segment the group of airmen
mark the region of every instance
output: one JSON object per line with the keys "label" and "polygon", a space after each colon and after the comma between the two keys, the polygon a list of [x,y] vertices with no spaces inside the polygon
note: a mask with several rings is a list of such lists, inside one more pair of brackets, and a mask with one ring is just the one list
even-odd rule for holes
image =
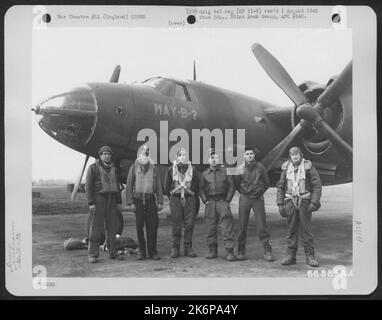
{"label": "group of airmen", "polygon": [[[269,233],[267,228],[264,195],[269,187],[269,179],[265,168],[256,158],[257,148],[247,147],[244,153],[244,162],[236,169],[235,174],[228,174],[227,169],[221,163],[218,154],[211,148],[208,159],[209,167],[200,174],[189,160],[187,149],[181,148],[177,151],[175,160],[166,173],[163,185],[157,167],[150,157],[150,148],[145,144],[138,149],[136,160],[129,170],[126,185],[126,203],[129,210],[135,212],[138,244],[138,260],[150,259],[159,260],[157,245],[157,236],[159,224],[158,212],[163,209],[163,195],[168,195],[172,225],[172,241],[171,258],[176,259],[181,255],[181,241],[183,232],[184,256],[193,258],[197,256],[192,246],[193,232],[200,198],[205,205],[204,220],[207,227],[207,243],[209,250],[206,259],[214,259],[218,257],[218,228],[223,238],[227,261],[246,260],[246,250],[247,228],[251,210],[253,210],[259,238],[264,248],[264,259],[269,262],[274,261]],[[311,221],[312,213],[320,208],[320,201],[322,188],[319,174],[310,161],[304,159],[301,150],[297,147],[292,147],[289,151],[289,158],[282,166],[282,172],[277,187],[277,203],[280,215],[287,220],[287,253],[281,262],[282,266],[296,264],[296,255],[299,237],[305,250],[306,262],[309,266],[317,267],[318,263],[315,258],[313,237],[311,229]],[[106,145],[99,149],[99,159],[88,168],[85,188],[90,211],[88,227],[88,256],[90,264],[98,261],[101,241],[106,230],[109,259],[123,259],[116,248],[116,240],[120,232],[122,200],[117,170],[112,161],[112,149]],[[230,205],[236,190],[240,193],[239,202],[239,226],[238,235],[234,234],[234,221]],[[237,242],[237,254],[233,253]]]}

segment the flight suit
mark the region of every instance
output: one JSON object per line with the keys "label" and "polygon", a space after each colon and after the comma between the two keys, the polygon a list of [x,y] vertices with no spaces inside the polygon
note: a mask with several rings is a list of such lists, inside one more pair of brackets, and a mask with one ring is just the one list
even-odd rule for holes
{"label": "flight suit", "polygon": [[230,254],[231,258],[229,259],[235,259],[233,256],[234,241],[233,222],[233,216],[229,205],[235,193],[235,186],[232,176],[227,175],[227,169],[219,165],[214,168],[211,167],[207,169],[201,174],[200,181],[200,187],[199,191],[203,203],[206,203],[204,216],[207,226],[207,243],[210,249],[210,254],[206,258],[214,258],[217,256],[218,232],[218,227],[220,228],[227,254]]}
{"label": "flight suit", "polygon": [[[156,165],[149,163],[145,166],[136,161],[130,168],[127,179],[126,188],[126,201],[128,206],[135,204],[136,228],[140,254],[139,258],[142,259],[146,258],[146,248],[147,248],[148,257],[158,259],[157,243],[157,236],[159,224],[159,220],[157,203],[159,204],[163,204],[163,192],[161,180],[158,174]],[[146,226],[147,246],[144,232],[143,227]]]}
{"label": "flight suit", "polygon": [[[319,175],[317,171],[313,166],[311,162],[303,159],[305,179],[297,181],[299,188],[299,194],[293,197],[293,182],[288,177],[287,172],[288,168],[291,163],[289,160],[282,165],[282,171],[277,191],[277,202],[278,206],[285,206],[285,211],[288,225],[287,240],[287,250],[289,263],[282,263],[287,264],[295,263],[296,254],[298,246],[298,237],[300,239],[305,251],[307,257],[314,257],[314,242],[311,225],[312,210],[308,210],[310,205],[313,211],[319,210],[322,187]],[[294,166],[296,172],[298,166]]]}
{"label": "flight suit", "polygon": [[[184,234],[183,239],[185,250],[185,255],[188,256],[195,257],[196,255],[192,249],[192,244],[193,232],[196,215],[196,205],[199,188],[199,174],[196,169],[192,166],[192,179],[189,184],[186,191],[182,194],[173,178],[173,167],[171,166],[168,170],[165,179],[165,192],[170,200],[170,208],[172,220],[172,239],[173,249],[175,249],[176,253],[173,252],[172,257],[179,257],[179,249],[182,236],[182,223],[184,226]],[[178,164],[177,167],[181,175],[185,175],[188,168],[192,164]]]}
{"label": "flight suit", "polygon": [[240,260],[244,259],[247,234],[247,229],[251,208],[254,212],[256,225],[259,238],[264,248],[264,256],[267,261],[272,261],[271,252],[270,235],[266,226],[266,215],[263,195],[269,187],[269,178],[263,165],[255,160],[250,163],[246,163],[238,168],[238,173],[235,177],[235,181],[236,187],[240,194],[239,201],[239,224],[238,247],[239,254],[238,257]]}
{"label": "flight suit", "polygon": [[[117,254],[116,245],[116,236],[119,226],[119,222],[117,204],[121,204],[122,200],[118,183],[118,177],[116,168],[112,165],[111,168],[104,168],[98,159],[96,163],[91,165],[87,172],[85,187],[87,199],[89,205],[95,205],[95,212],[90,215],[89,228],[89,241],[88,254],[90,258],[98,258],[99,254],[99,246],[103,243],[105,231],[109,247],[109,258],[115,258]],[[113,169],[115,177],[111,180],[113,185],[106,188],[106,183],[102,183],[101,174],[109,174]]]}

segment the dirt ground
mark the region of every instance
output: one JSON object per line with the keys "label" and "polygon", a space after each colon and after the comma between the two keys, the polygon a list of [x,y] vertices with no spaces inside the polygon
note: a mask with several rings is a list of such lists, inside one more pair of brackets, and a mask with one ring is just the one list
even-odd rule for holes
{"label": "dirt ground", "polygon": [[[290,266],[281,266],[280,262],[285,253],[286,247],[286,221],[280,217],[275,202],[276,189],[270,189],[265,196],[268,225],[272,240],[273,251],[275,262],[266,262],[262,259],[263,249],[258,239],[252,213],[248,228],[247,251],[248,261],[226,262],[224,253],[223,242],[219,237],[219,258],[212,260],[205,259],[208,250],[205,237],[206,229],[203,220],[204,207],[202,205],[194,230],[193,246],[198,258],[188,258],[183,256],[183,247],[181,257],[177,259],[170,258],[171,244],[171,224],[167,217],[169,210],[168,205],[160,214],[160,225],[158,233],[158,248],[161,260],[157,261],[149,260],[137,261],[135,255],[126,255],[124,261],[109,260],[106,252],[102,252],[100,262],[96,264],[87,263],[87,250],[65,251],[63,247],[63,241],[71,237],[84,237],[87,214],[33,215],[33,265],[45,265],[48,277],[205,277],[305,277],[310,269],[305,263],[303,248],[299,248],[296,265]],[[352,184],[323,187],[322,207],[319,211],[313,214],[312,225],[316,247],[316,256],[320,264],[319,270],[325,269],[330,270],[336,265],[352,266]],[[135,218],[132,213],[124,212],[125,225],[123,235],[136,239],[135,224]],[[231,208],[235,218],[235,233],[238,229],[238,195],[236,194],[232,203]]]}

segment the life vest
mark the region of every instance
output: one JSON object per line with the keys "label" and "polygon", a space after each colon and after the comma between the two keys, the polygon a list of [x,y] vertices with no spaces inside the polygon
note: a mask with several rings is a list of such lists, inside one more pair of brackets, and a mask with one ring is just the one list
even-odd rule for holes
{"label": "life vest", "polygon": [[297,167],[289,160],[285,162],[282,166],[282,170],[286,170],[286,175],[287,185],[286,190],[285,199],[292,199],[296,207],[300,207],[301,203],[301,199],[310,199],[311,195],[306,188],[306,172],[312,168],[312,163],[308,160],[302,159],[300,163]]}
{"label": "life vest", "polygon": [[116,169],[114,165],[112,164],[109,171],[106,171],[102,165],[101,164],[99,160],[96,160],[96,165],[98,169],[100,174],[101,184],[101,189],[98,193],[114,193],[119,192],[118,181],[117,183],[116,173]]}
{"label": "life vest", "polygon": [[150,164],[149,162],[148,169],[146,172],[143,171],[138,163],[136,163],[134,169],[135,169],[135,173],[134,190],[136,193],[142,193],[146,194],[153,193],[154,191],[154,166],[151,162]]}

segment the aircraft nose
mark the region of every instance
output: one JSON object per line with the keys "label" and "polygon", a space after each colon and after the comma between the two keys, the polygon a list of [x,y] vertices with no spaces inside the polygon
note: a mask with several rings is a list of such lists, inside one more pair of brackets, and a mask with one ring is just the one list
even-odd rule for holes
{"label": "aircraft nose", "polygon": [[87,143],[90,139],[94,130],[97,120],[97,102],[94,94],[89,86],[85,85],[51,97],[43,101],[38,105],[32,109],[38,117],[38,124],[45,132],[55,139],[70,147],[77,148]]}

